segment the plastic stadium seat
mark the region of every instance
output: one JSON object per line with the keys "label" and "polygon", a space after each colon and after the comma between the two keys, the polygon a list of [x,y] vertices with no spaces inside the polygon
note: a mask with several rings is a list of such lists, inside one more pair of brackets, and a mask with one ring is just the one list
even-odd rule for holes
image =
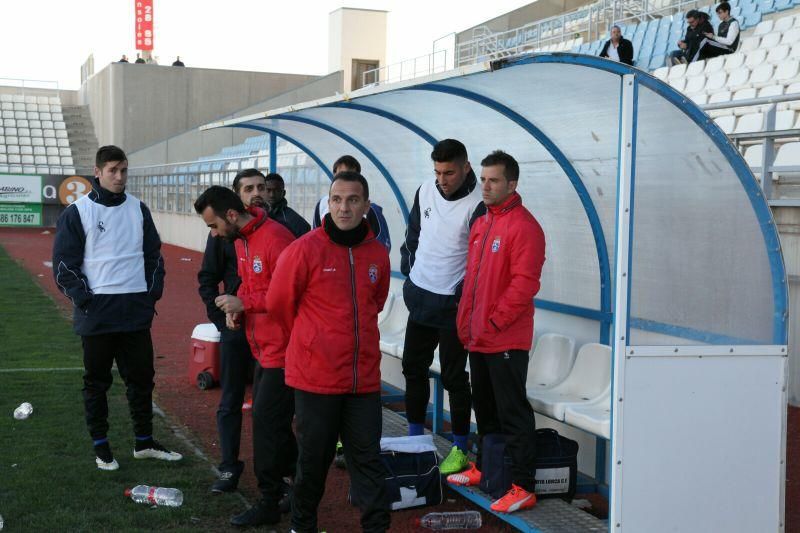
{"label": "plastic stadium seat", "polygon": [[752,145],[747,148],[744,154],[745,161],[755,176],[760,180],[760,169],[762,164],[763,150],[763,144],[755,144],[757,145]]}
{"label": "plastic stadium seat", "polygon": [[690,96],[691,99],[696,105],[701,106],[707,103],[708,99],[708,95],[704,92],[700,92]]}
{"label": "plastic stadium seat", "polygon": [[7,126],[3,129],[5,129],[5,135],[16,136],[17,134],[17,128],[15,127],[11,127]]}
{"label": "plastic stadium seat", "polygon": [[16,111],[25,111],[25,104],[20,102],[15,102],[13,105],[13,110]]}
{"label": "plastic stadium seat", "polygon": [[[18,148],[19,143],[18,141],[18,137],[15,135],[9,136],[11,135],[6,135],[6,144],[9,145],[9,153],[19,153]],[[15,150],[11,151],[13,147],[14,149]]]}
{"label": "plastic stadium seat", "polygon": [[39,146],[43,147],[44,145],[44,139],[41,137],[32,137],[32,145],[35,147]]}
{"label": "plastic stadium seat", "polygon": [[6,165],[8,162],[7,155],[4,153],[0,153],[0,164]]}
{"label": "plastic stadium seat", "polygon": [[[58,148],[58,155],[62,157],[70,157],[72,156],[72,152],[70,148],[68,147],[64,147],[62,148]],[[391,298],[387,298],[387,301],[384,306],[384,312],[387,311],[387,306],[391,305],[390,304],[389,300],[393,299]],[[379,316],[379,325],[380,323],[380,314]]]}
{"label": "plastic stadium seat", "polygon": [[53,113],[52,114],[52,120],[55,121],[63,121],[63,114],[59,112],[55,112]]}
{"label": "plastic stadium seat", "polygon": [[745,54],[741,53],[735,53],[729,55],[725,58],[724,69],[725,71],[729,72],[738,68],[744,65],[745,58],[746,58]]}
{"label": "plastic stadium seat", "polygon": [[71,157],[61,157],[61,164],[67,166],[71,166],[75,163],[73,163],[73,158]]}
{"label": "plastic stadium seat", "polygon": [[34,158],[36,166],[37,165],[46,165],[47,163],[47,157],[43,155],[36,155]]}
{"label": "plastic stadium seat", "polygon": [[0,153],[6,153],[6,143],[5,136],[0,136]]}
{"label": "plastic stadium seat", "polygon": [[[751,87],[749,88],[744,88],[736,91],[733,95],[731,101],[733,102],[743,100],[752,99],[756,97],[757,89]],[[755,108],[751,106],[744,106],[738,107],[732,109],[733,114],[738,116],[754,112]]]}
{"label": "plastic stadium seat", "polygon": [[42,121],[41,121],[43,130],[44,129],[54,129],[53,124],[53,122],[49,120],[44,120]]}
{"label": "plastic stadium seat", "polygon": [[673,87],[675,89],[682,92],[684,89],[686,85],[686,78],[682,77],[681,78],[677,78],[668,80],[669,85]]}
{"label": "plastic stadium seat", "polygon": [[706,82],[706,77],[703,75],[687,78],[687,82],[684,91],[687,95],[692,95],[703,92],[704,87]]}
{"label": "plastic stadium seat", "polygon": [[60,147],[68,147],[69,145],[69,143],[68,139],[64,138],[57,138],[57,146]]}
{"label": "plastic stadium seat", "polygon": [[38,110],[37,104],[33,103],[30,103],[25,105],[25,110],[31,112],[37,112]]}
{"label": "plastic stadium seat", "polygon": [[14,118],[18,120],[22,120],[27,119],[27,116],[26,112],[22,111],[14,111]]}
{"label": "plastic stadium seat", "polygon": [[50,110],[53,113],[61,113],[62,111],[61,104],[53,105],[51,103]]}
{"label": "plastic stadium seat", "polygon": [[18,154],[10,154],[6,157],[8,158],[8,163],[13,164],[20,164],[21,162],[21,156]]}
{"label": "plastic stadium seat", "polygon": [[726,79],[728,74],[721,70],[710,75],[707,80],[705,90],[710,94],[726,86]]}
{"label": "plastic stadium seat", "polygon": [[687,77],[699,76],[703,73],[706,67],[705,61],[698,61],[688,64],[685,75]]}
{"label": "plastic stadium seat", "polygon": [[718,56],[706,61],[706,66],[704,71],[707,77],[715,73],[723,70],[725,60],[725,56]]}
{"label": "plastic stadium seat", "polygon": [[50,174],[51,172],[49,167],[45,166],[37,166],[36,169],[36,173],[43,174]]}
{"label": "plastic stadium seat", "polygon": [[598,400],[610,390],[611,364],[611,350],[609,346],[593,343],[582,346],[579,350],[571,371],[564,381],[554,387],[541,391],[533,389],[528,391],[529,400],[535,411],[560,421],[564,421],[565,409],[569,406],[575,404],[587,404]]}
{"label": "plastic stadium seat", "polygon": [[756,67],[751,73],[750,82],[752,86],[758,88],[773,84],[773,75],[774,69],[772,64],[765,63]]}
{"label": "plastic stadium seat", "polygon": [[33,155],[33,149],[30,145],[26,145],[24,146],[20,146],[20,151],[21,155]]}
{"label": "plastic stadium seat", "polygon": [[26,146],[31,146],[31,139],[28,135],[24,137],[18,137],[18,142],[21,147]]}
{"label": "plastic stadium seat", "polygon": [[775,0],[760,0],[758,4],[758,9],[761,13],[765,15],[773,13],[776,11]]}
{"label": "plastic stadium seat", "polygon": [[57,146],[57,142],[55,138],[45,138],[44,141],[44,145],[47,146]]}
{"label": "plastic stadium seat", "polygon": [[12,95],[3,93],[5,94],[0,94],[0,102],[12,102]]}
{"label": "plastic stadium seat", "polygon": [[15,103],[24,103],[24,97],[21,95],[12,95],[12,101]]}
{"label": "plastic stadium seat", "polygon": [[800,42],[794,44],[791,49],[789,54],[789,58],[796,59],[800,58]]}
{"label": "plastic stadium seat", "polygon": [[57,156],[59,155],[58,148],[56,147],[48,147],[45,149],[46,155],[51,156]]}
{"label": "plastic stadium seat", "polygon": [[564,381],[572,369],[575,359],[575,342],[572,338],[557,334],[550,333],[542,335],[537,342],[529,364],[527,383],[529,389],[539,390],[552,387]]}
{"label": "plastic stadium seat", "polygon": [[17,120],[17,127],[20,128],[29,128],[29,121],[26,119],[19,119],[21,120]]}
{"label": "plastic stadium seat", "polygon": [[583,404],[568,406],[565,411],[564,422],[569,425],[610,440],[611,408],[611,403],[610,388],[603,395],[594,401]]}
{"label": "plastic stadium seat", "polygon": [[21,158],[21,163],[27,165],[33,165],[34,163],[34,157],[31,155],[22,155]]}
{"label": "plastic stadium seat", "polygon": [[52,116],[51,113],[47,112],[41,112],[40,115],[40,119],[43,121],[48,120],[46,121],[50,121],[52,120]]}
{"label": "plastic stadium seat", "polygon": [[66,130],[55,130],[55,135],[57,139],[66,139],[68,138],[68,134]]}
{"label": "plastic stadium seat", "polygon": [[58,166],[61,164],[60,159],[60,157],[56,156],[48,156],[47,158],[49,166],[50,165],[54,165]]}
{"label": "plastic stadium seat", "polygon": [[[750,74],[750,71],[745,65],[729,73],[726,86],[731,90],[734,91],[747,85]],[[712,87],[714,90],[720,87]]]}
{"label": "plastic stadium seat", "polygon": [[662,66],[662,67],[656,69],[652,72],[653,76],[654,76],[662,81],[666,81],[670,69],[666,66]]}
{"label": "plastic stadium seat", "polygon": [[793,7],[793,0],[775,0],[774,7],[776,11],[782,11],[794,8]]}
{"label": "plastic stadium seat", "polygon": [[774,23],[773,30],[783,33],[787,31],[793,27],[794,23],[794,15],[788,15],[777,19]]}
{"label": "plastic stadium seat", "polygon": [[797,119],[797,113],[793,110],[784,110],[776,112],[775,123],[775,130],[784,130],[793,128]]}
{"label": "plastic stadium seat", "polygon": [[760,49],[768,51],[772,48],[778,45],[782,37],[782,34],[778,32],[771,32],[763,36],[760,45]]}
{"label": "plastic stadium seat", "polygon": [[787,85],[793,82],[800,77],[800,62],[796,59],[787,59],[778,64],[774,74],[774,80]]}
{"label": "plastic stadium seat", "polygon": [[759,113],[753,113],[742,115],[737,122],[733,133],[739,133],[758,132],[763,130],[765,117],[763,113],[757,112]]}
{"label": "plastic stadium seat", "polygon": [[785,144],[780,147],[774,161],[774,166],[800,166],[800,142],[791,142]]}
{"label": "plastic stadium seat", "polygon": [[670,68],[668,76],[668,80],[673,80],[684,77],[687,69],[687,66],[684,64],[678,64]]}
{"label": "plastic stadium seat", "polygon": [[779,96],[783,94],[783,90],[784,88],[782,84],[773,84],[759,89],[758,93],[758,97],[760,98],[774,96]]}
{"label": "plastic stadium seat", "polygon": [[[381,338],[380,341],[380,348],[383,353],[397,357],[402,357],[405,333],[408,319],[408,310],[403,302],[402,295],[393,295],[393,301],[390,312],[383,319],[380,325]],[[399,293],[399,284],[397,290]]]}
{"label": "plastic stadium seat", "polygon": [[767,56],[767,62],[774,64],[778,64],[779,63],[788,57],[790,49],[789,45],[785,44],[780,44],[770,50]]}
{"label": "plastic stadium seat", "polygon": [[31,135],[31,137],[43,137],[43,130],[40,128],[32,128],[30,129]]}
{"label": "plastic stadium seat", "polygon": [[733,132],[735,126],[736,118],[732,115],[727,115],[723,116],[717,117],[714,120],[716,123],[725,134],[729,134]]}
{"label": "plastic stadium seat", "polygon": [[21,173],[23,172],[22,167],[21,165],[9,165],[8,168],[10,173]]}
{"label": "plastic stadium seat", "polygon": [[762,18],[762,14],[757,11],[753,13],[747,14],[743,17],[743,26],[742,24],[743,29],[750,28],[756,26],[761,22]]}

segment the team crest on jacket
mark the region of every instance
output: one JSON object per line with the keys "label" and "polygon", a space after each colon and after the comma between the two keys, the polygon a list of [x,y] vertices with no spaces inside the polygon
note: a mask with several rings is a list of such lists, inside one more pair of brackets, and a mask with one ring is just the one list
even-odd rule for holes
{"label": "team crest on jacket", "polygon": [[377,282],[378,276],[378,269],[377,265],[373,264],[369,265],[368,274],[371,283],[374,284]]}
{"label": "team crest on jacket", "polygon": [[259,256],[255,256],[253,260],[253,264],[252,267],[254,272],[257,273],[261,273],[263,269],[263,265],[261,260]]}
{"label": "team crest on jacket", "polygon": [[499,251],[501,243],[501,238],[500,236],[496,236],[493,241],[491,249],[493,253],[495,253]]}

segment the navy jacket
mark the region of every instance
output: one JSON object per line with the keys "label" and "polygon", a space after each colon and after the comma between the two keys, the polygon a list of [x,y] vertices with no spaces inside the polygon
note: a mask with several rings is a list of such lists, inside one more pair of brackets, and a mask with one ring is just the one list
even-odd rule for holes
{"label": "navy jacket", "polygon": [[[150,212],[145,203],[140,203],[143,217],[143,254],[145,278],[147,283],[147,292],[122,294],[94,294],[89,288],[86,277],[81,270],[83,262],[86,237],[77,208],[73,205],[68,206],[58,219],[52,260],[54,277],[59,288],[74,303],[73,328],[78,335],[87,336],[118,332],[138,331],[151,328],[155,309],[155,304],[162,296],[165,276],[164,263],[160,252],[161,242]],[[126,200],[126,193],[115,194],[102,188],[97,179],[93,179],[93,189],[89,194],[90,200],[108,207],[119,206]]]}
{"label": "navy jacket", "polygon": [[270,207],[265,206],[268,216],[272,219],[278,222],[288,229],[293,234],[295,238],[298,238],[311,230],[310,224],[299,214],[288,206],[286,199],[284,198],[274,206]]}
{"label": "navy jacket", "polygon": [[205,251],[202,266],[197,276],[199,284],[199,293],[206,306],[207,316],[215,325],[220,332],[225,331],[226,325],[225,313],[216,306],[215,299],[220,295],[219,288],[219,282],[223,283],[224,294],[236,295],[241,282],[237,269],[238,262],[234,243],[221,237],[215,237],[209,232]]}

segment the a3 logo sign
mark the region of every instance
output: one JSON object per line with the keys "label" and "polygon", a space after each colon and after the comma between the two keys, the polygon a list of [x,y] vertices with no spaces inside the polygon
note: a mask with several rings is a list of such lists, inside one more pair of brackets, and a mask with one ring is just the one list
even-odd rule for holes
{"label": "a3 logo sign", "polygon": [[63,180],[58,189],[58,198],[63,205],[69,205],[73,203],[83,196],[89,193],[92,189],[92,185],[87,179],[81,176],[72,176]]}

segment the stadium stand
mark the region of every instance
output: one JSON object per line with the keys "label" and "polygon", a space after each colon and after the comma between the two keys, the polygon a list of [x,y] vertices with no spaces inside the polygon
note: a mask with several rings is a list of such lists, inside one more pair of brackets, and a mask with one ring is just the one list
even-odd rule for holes
{"label": "stadium stand", "polygon": [[0,173],[51,174],[75,174],[75,164],[59,96],[40,96],[0,93]]}

